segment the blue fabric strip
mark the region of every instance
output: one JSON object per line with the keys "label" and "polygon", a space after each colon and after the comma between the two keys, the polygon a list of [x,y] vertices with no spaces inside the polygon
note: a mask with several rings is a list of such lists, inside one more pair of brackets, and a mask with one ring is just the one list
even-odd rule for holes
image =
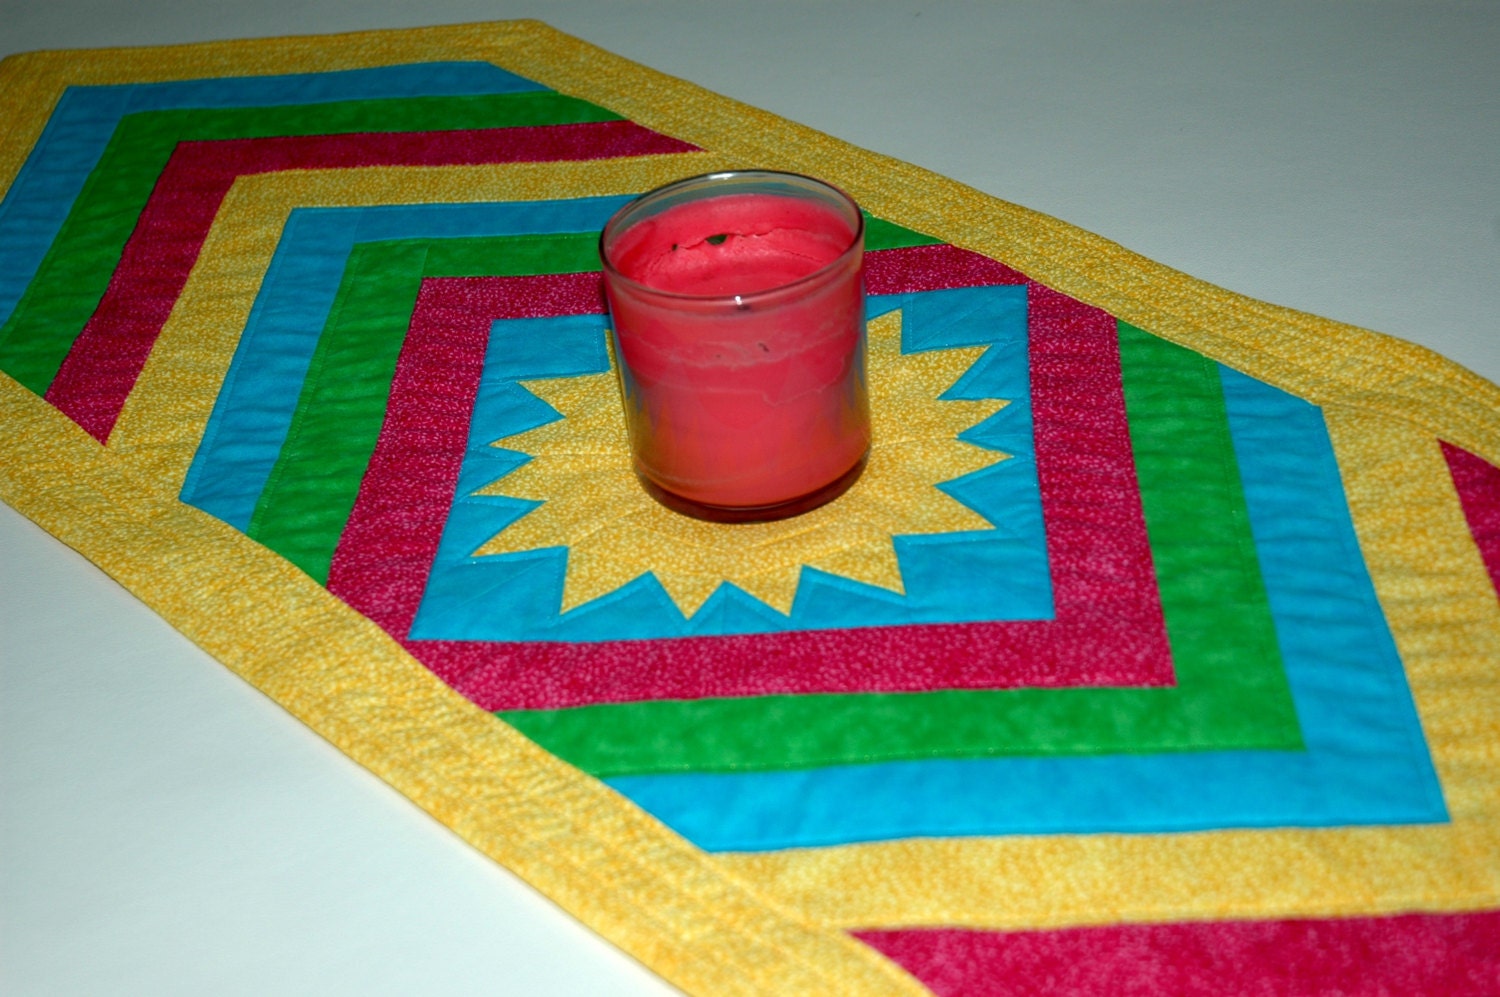
{"label": "blue fabric strip", "polygon": [[[1000,286],[871,298],[872,315],[903,307],[907,350],[988,345],[985,355],[948,393],[954,397],[1011,399],[1005,409],[963,435],[968,441],[1012,455],[995,467],[944,486],[953,496],[995,519],[997,529],[964,535],[896,538],[908,596],[808,570],[790,619],[729,585],[688,621],[649,576],[560,618],[563,559],[559,552],[474,559],[468,555],[525,508],[510,500],[471,494],[510,467],[488,443],[536,423],[515,420],[514,405],[556,416],[514,381],[606,370],[602,316],[497,322],[457,501],[411,636],[418,639],[597,640],[929,622],[1051,617],[1052,603],[1032,442],[1024,289]],[[626,197],[574,201],[296,210],[287,223],[183,488],[182,499],[244,530],[287,432],[305,373],[354,244],[395,238],[438,238],[598,230]]]}
{"label": "blue fabric strip", "polygon": [[473,415],[466,466],[421,605],[410,634],[413,639],[594,641],[922,623],[1051,618],[1053,611],[1042,512],[1033,451],[1024,286],[957,289],[870,298],[871,316],[902,308],[904,352],[983,345],[989,349],[946,394],[955,398],[1006,398],[1011,403],[962,438],[1012,455],[995,466],[945,485],[944,489],[997,524],[994,530],[895,539],[906,592],[902,595],[834,575],[804,569],[791,615],[786,617],[733,586],[724,584],[691,619],[685,619],[653,575],[645,575],[567,614],[559,615],[567,552],[558,550],[473,558],[472,552],[532,507],[530,502],[471,494],[521,463],[525,456],[497,450],[490,443],[558,417],[517,383],[521,380],[608,371],[603,315],[495,322],[482,388]]}
{"label": "blue fabric strip", "polygon": [[245,531],[289,428],[306,372],[338,291],[349,255],[356,243],[403,238],[445,238],[599,230],[627,197],[599,197],[564,201],[300,209],[292,211],[259,292],[182,491],[181,499]]}
{"label": "blue fabric strip", "polygon": [[920,761],[775,773],[633,776],[607,782],[700,846],[711,851],[754,851],[922,836],[1183,831],[1210,829],[1442,822],[1448,816],[1399,659],[1358,549],[1333,451],[1317,407],[1228,369],[1221,369],[1233,438],[1261,564],[1307,751],[1234,751],[1156,755]]}
{"label": "blue fabric strip", "polygon": [[250,107],[419,96],[458,96],[540,90],[545,87],[483,62],[443,62],[332,72],[67,88],[0,206],[0,325],[8,319],[61,227],[73,203],[124,115],[137,112],[190,108]]}

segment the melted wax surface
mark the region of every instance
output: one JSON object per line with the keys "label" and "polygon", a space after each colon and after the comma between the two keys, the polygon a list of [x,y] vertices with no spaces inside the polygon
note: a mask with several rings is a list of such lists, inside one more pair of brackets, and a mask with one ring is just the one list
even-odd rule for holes
{"label": "melted wax surface", "polygon": [[612,254],[616,268],[627,277],[654,290],[694,296],[744,295],[769,290],[809,276],[836,260],[850,246],[855,233],[848,220],[830,207],[796,198],[762,194],[737,194],[678,205],[637,223],[619,237]]}

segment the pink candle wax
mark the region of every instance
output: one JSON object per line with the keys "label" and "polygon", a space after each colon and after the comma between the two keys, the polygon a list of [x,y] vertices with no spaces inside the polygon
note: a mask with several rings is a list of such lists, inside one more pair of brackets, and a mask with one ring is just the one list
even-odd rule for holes
{"label": "pink candle wax", "polygon": [[871,437],[864,372],[862,225],[857,208],[835,190],[838,200],[761,187],[680,200],[655,213],[631,219],[627,207],[605,232],[606,288],[613,322],[634,460],[646,487],[669,505],[709,518],[775,518],[827,501],[849,485],[861,470]]}

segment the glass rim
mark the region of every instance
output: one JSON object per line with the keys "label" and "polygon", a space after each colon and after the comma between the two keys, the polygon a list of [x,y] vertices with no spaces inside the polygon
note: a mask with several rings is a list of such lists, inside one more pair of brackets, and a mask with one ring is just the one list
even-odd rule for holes
{"label": "glass rim", "polygon": [[[638,195],[622,206],[608,219],[598,238],[598,253],[605,276],[644,294],[669,299],[702,304],[721,303],[738,306],[745,302],[783,294],[805,285],[814,283],[847,264],[850,258],[862,252],[866,226],[863,212],[853,197],[835,185],[815,177],[790,171],[750,169],[717,171],[681,178]],[[644,204],[662,198],[679,189],[694,185],[710,186],[714,183],[748,178],[787,179],[805,182],[830,194],[852,211],[855,224],[849,245],[835,258],[812,272],[785,283],[745,294],[696,294],[658,289],[628,276],[616,267],[606,251],[606,242],[621,221]]]}

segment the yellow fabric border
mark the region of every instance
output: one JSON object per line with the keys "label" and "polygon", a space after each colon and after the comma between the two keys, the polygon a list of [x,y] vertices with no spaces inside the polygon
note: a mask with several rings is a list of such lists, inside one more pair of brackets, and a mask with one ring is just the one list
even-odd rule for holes
{"label": "yellow fabric border", "polygon": [[448,688],[377,628],[283,559],[208,515],[166,496],[120,461],[102,460],[98,443],[12,379],[0,374],[0,497],[100,566],[201,647],[486,854],[513,870],[590,927],[678,986],[704,994],[841,993],[908,995],[927,992],[895,965],[838,931],[814,925],[759,895],[708,857],[602,783],[567,765]]}
{"label": "yellow fabric border", "polygon": [[1417,910],[1454,911],[1500,907],[1500,685],[1493,679],[1493,664],[1500,661],[1500,606],[1470,535],[1439,447],[1422,428],[1347,405],[1325,409],[1359,535],[1401,654],[1453,821],[1446,825],[898,841],[821,850],[718,856],[724,864],[819,922],[865,928],[922,925],[1030,928],[1099,923],[1222,919],[1354,916]]}
{"label": "yellow fabric border", "polygon": [[1099,307],[1124,320],[1319,404],[1356,404],[1405,418],[1495,463],[1500,463],[1500,387],[1416,344],[1236,294],[1178,272],[1077,227],[983,193],[925,169],[854,147],[817,131],[634,64],[597,47],[538,25],[548,32],[550,43],[523,50],[505,67],[555,88],[600,103],[632,120],[749,164],[809,173],[838,183],[874,214],[998,259],[1059,291]]}
{"label": "yellow fabric border", "polygon": [[[375,627],[283,560],[207,515],[179,502],[157,474],[182,475],[183,438],[164,425],[152,404],[192,383],[191,397],[168,408],[194,419],[194,441],[207,414],[200,391],[221,379],[243,316],[219,339],[174,361],[156,353],[128,406],[123,436],[106,450],[11,378],[0,374],[0,497],[95,562],[200,646],[485,853],[515,871],[586,924],[679,987],[699,993],[786,993],[919,994],[928,992],[900,968],[839,931],[813,925],[760,896],[697,849],[601,783],[561,762],[442,684]],[[0,62],[0,95],[19,112],[0,144],[0,164],[6,190],[65,85],[332,69],[491,54],[490,35],[512,40],[533,26],[503,25],[345,36],[341,45],[325,39],[287,39],[159,49],[27,54]],[[413,180],[433,180],[430,198],[464,200],[498,189],[515,199],[559,196],[548,184],[560,179],[591,194],[656,182],[708,168],[713,156],[653,156],[616,164],[511,164],[500,177],[458,167],[438,176],[392,177],[410,193]],[[247,236],[263,256],[211,274],[193,272],[193,304],[232,322],[236,300],[247,308],[269,260],[272,242]],[[284,175],[335,189],[348,175],[329,171]],[[485,50],[433,44],[433,37],[448,36]],[[188,328],[173,315],[174,336]]]}
{"label": "yellow fabric border", "polygon": [[[561,763],[446,689],[372,626],[274,555],[162,492],[148,412],[115,457],[14,382],[0,375],[0,496],[105,568],[206,649],[430,812],[676,984],[705,992],[921,992],[908,976],[823,925],[943,923],[1025,926],[1146,918],[1307,915],[1494,906],[1499,896],[1495,684],[1474,681],[1484,663],[1500,659],[1500,614],[1458,511],[1434,435],[1500,463],[1500,389],[1418,346],[1232,294],[1161,266],[1081,230],[646,69],[534,22],[519,22],[144,49],[35,53],[0,61],[0,92],[13,112],[0,145],[0,191],[6,190],[65,85],[355,68],[434,59],[482,59],[603,105],[636,121],[714,150],[723,162],[810,171],[844,186],[876,214],[1001,259],[1062,291],[1327,407],[1364,547],[1403,654],[1454,817],[1453,826],[896,843],[711,860],[594,780]],[[308,662],[326,667],[326,682],[306,682]],[[1245,856],[1255,856],[1260,879],[1247,882]],[[233,635],[217,631],[229,615],[243,622]],[[264,266],[234,276],[258,284]],[[765,902],[746,881],[794,909]]]}
{"label": "yellow fabric border", "polygon": [[1158,264],[1101,237],[901,161],[868,152],[784,119],[642,66],[532,20],[125,49],[25,53],[0,61],[0,87],[16,110],[0,153],[0,196],[8,188],[64,86],[360,68],[434,59],[486,60],[562,91],[604,105],[632,120],[710,149],[741,165],[792,169],[824,177],[847,188],[866,208],[883,217],[1002,260],[1050,286],[1320,405],[1355,404],[1401,416],[1493,462],[1500,463],[1500,387],[1415,344],[1229,292]]}

